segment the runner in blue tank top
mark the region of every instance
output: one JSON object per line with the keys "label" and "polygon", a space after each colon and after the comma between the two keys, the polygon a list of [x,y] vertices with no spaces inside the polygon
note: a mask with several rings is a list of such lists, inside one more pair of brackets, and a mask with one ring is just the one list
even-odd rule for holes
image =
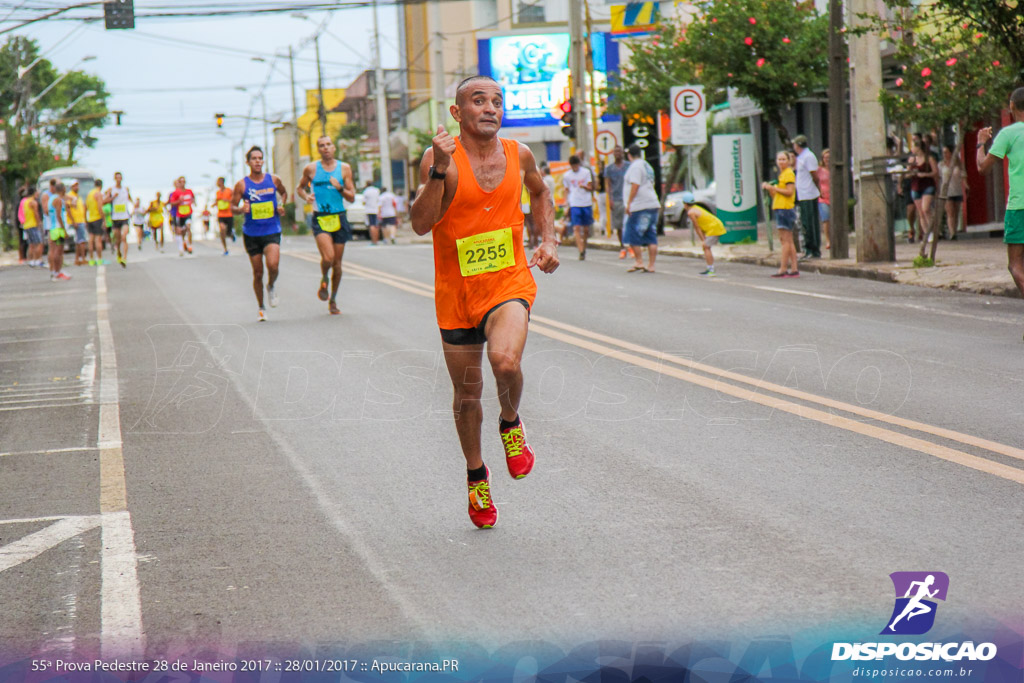
{"label": "runner in blue tank top", "polygon": [[[306,165],[296,192],[299,197],[308,202],[313,199],[315,208],[313,222],[313,231],[320,254],[322,276],[317,294],[321,301],[328,301],[329,313],[335,315],[340,313],[336,303],[336,297],[342,275],[341,265],[345,244],[352,236],[351,227],[347,220],[344,200],[355,201],[355,189],[350,165],[335,159],[336,146],[328,135],[318,138],[317,146],[322,160]],[[312,198],[308,191],[312,183]],[[328,281],[331,289],[328,295]]]}
{"label": "runner in blue tank top", "polygon": [[[279,216],[284,215],[284,205],[287,200],[287,192],[279,177],[263,173],[263,151],[255,145],[245,154],[251,173],[235,185],[232,198],[232,213],[244,215],[243,242],[250,259],[253,271],[253,286],[259,308],[258,321],[266,321],[263,292],[263,281],[264,259],[268,274],[267,293],[271,307],[276,307],[278,300],[274,285],[277,279],[280,256],[281,226]],[[279,203],[277,193],[282,196]]]}

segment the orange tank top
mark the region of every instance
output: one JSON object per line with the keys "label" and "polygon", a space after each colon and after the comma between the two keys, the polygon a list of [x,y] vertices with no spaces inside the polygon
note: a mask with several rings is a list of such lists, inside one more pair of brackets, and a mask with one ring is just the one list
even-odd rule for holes
{"label": "orange tank top", "polygon": [[464,329],[478,326],[487,312],[497,304],[517,298],[524,299],[532,307],[536,294],[536,285],[528,267],[523,242],[524,217],[521,207],[522,181],[520,171],[518,142],[499,138],[506,158],[504,178],[492,192],[480,189],[462,142],[456,137],[456,149],[452,156],[457,169],[458,181],[454,197],[443,217],[432,228],[435,269],[435,306],[439,327],[443,329]]}
{"label": "orange tank top", "polygon": [[226,188],[216,193],[217,207],[217,216],[228,218],[233,216],[230,201],[232,197],[232,191],[230,188]]}

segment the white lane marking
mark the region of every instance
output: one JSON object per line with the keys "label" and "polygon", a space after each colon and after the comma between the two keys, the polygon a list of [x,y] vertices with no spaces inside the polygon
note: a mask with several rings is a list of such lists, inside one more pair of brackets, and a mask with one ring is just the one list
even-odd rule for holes
{"label": "white lane marking", "polygon": [[142,657],[144,650],[144,637],[141,613],[141,600],[137,569],[137,556],[130,516],[127,509],[126,489],[119,407],[118,375],[115,348],[108,312],[105,266],[97,268],[96,288],[97,300],[96,316],[99,336],[100,361],[99,378],[100,409],[97,445],[100,449],[100,506],[102,523],[101,584],[101,656],[106,659]]}
{"label": "white lane marking", "polygon": [[54,408],[77,407],[83,405],[94,405],[94,402],[90,401],[83,401],[77,400],[76,402],[68,403],[41,404],[7,407],[0,407],[0,412],[28,410],[34,410],[50,408]]}
{"label": "white lane marking", "polygon": [[83,390],[88,389],[88,385],[82,384],[71,383],[69,384],[55,384],[48,386],[27,390],[14,389],[0,390],[0,401],[15,399],[51,396],[69,394],[81,395]]}
{"label": "white lane marking", "polygon": [[85,447],[73,447],[42,450],[9,452],[0,452],[0,457],[30,455],[45,455],[69,453],[93,451],[100,450],[95,446],[89,446]]}
{"label": "white lane marking", "polygon": [[56,521],[80,517],[75,515],[54,515],[52,516],[46,516],[30,518],[13,518],[0,520],[0,525],[7,524],[20,524]]}
{"label": "white lane marking", "polygon": [[54,626],[52,635],[41,646],[41,650],[48,654],[60,655],[71,657],[75,651],[75,638],[82,559],[86,544],[80,534],[68,541],[69,549],[64,553],[66,560],[66,568],[55,571],[55,578],[64,593],[62,600],[62,619]]}
{"label": "white lane marking", "polygon": [[55,355],[42,353],[38,355],[24,355],[24,354],[17,358],[6,358],[0,359],[0,363],[23,363],[28,360],[39,359],[43,359],[48,361],[59,360],[70,358],[78,358],[81,356],[74,354],[69,354]]}
{"label": "white lane marking", "polygon": [[9,406],[30,403],[35,403],[51,401],[81,401],[82,397],[80,392],[69,393],[61,392],[67,395],[54,394],[36,398],[20,398],[10,399],[4,398],[0,399],[0,406]]}
{"label": "white lane marking", "polygon": [[[0,547],[0,572],[33,559],[49,549],[61,544],[65,541],[100,525],[102,519],[97,515],[69,517],[62,518],[41,530]],[[5,520],[5,523],[12,523],[12,520]]]}
{"label": "white lane marking", "polygon": [[[68,386],[82,384],[86,381],[77,377],[73,380],[64,378],[38,382],[14,382],[9,385],[5,385],[0,389],[5,390],[18,390],[35,387],[45,387]],[[67,383],[58,385],[58,382]]]}
{"label": "white lane marking", "polygon": [[84,383],[81,394],[83,399],[89,399],[93,398],[93,387],[95,382],[96,368],[96,348],[93,338],[96,332],[96,324],[90,323],[88,327],[89,336],[89,340],[83,348],[83,362],[78,376]]}
{"label": "white lane marking", "polygon": [[83,335],[73,335],[71,336],[47,337],[11,340],[0,340],[0,344],[8,344],[31,343],[51,341],[64,341],[74,339],[79,339],[83,338]]}
{"label": "white lane marking", "polygon": [[805,296],[816,298],[874,305],[884,305],[883,302],[850,297],[843,297],[810,292],[765,286],[753,285],[746,285],[753,289],[765,291],[789,294]]}

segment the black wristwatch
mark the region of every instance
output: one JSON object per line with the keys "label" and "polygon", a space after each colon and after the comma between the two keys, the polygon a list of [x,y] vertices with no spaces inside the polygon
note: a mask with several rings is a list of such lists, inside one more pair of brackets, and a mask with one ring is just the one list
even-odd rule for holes
{"label": "black wristwatch", "polygon": [[444,180],[446,177],[446,173],[443,173],[436,171],[433,165],[429,169],[429,177],[433,179]]}

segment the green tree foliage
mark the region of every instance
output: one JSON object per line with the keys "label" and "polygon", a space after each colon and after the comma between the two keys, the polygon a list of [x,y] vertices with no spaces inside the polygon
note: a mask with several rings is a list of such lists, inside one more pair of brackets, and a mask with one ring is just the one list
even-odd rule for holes
{"label": "green tree foliage", "polygon": [[[96,143],[89,133],[104,124],[107,93],[102,79],[79,72],[61,74],[47,59],[39,59],[39,49],[36,42],[23,36],[12,36],[0,48],[0,118],[7,134],[8,160],[0,163],[0,183],[6,223],[11,223],[11,212],[17,204],[17,188],[27,181],[33,181],[43,172],[56,166],[67,165],[76,149]],[[70,111],[66,111],[76,98],[88,90],[96,90],[97,96],[83,99]],[[5,229],[1,238],[6,246],[12,243],[12,233]],[[46,90],[64,76],[53,88]]]}
{"label": "green tree foliage", "polygon": [[[40,54],[36,42],[21,36],[15,36],[7,41],[0,49],[0,110],[6,120],[12,120],[19,110],[19,104],[34,93],[40,93],[59,76],[48,60],[41,60],[25,73],[23,79],[19,79],[19,67],[27,67],[35,61]],[[45,107],[55,96],[52,92],[37,103]]]}
{"label": "green tree foliage", "polygon": [[1016,79],[1003,47],[968,23],[956,20],[936,5],[922,5],[918,8],[902,7],[894,23],[875,18],[873,29],[897,37],[894,57],[903,72],[896,81],[896,90],[883,90],[879,96],[891,119],[904,123],[915,123],[928,130],[954,124],[964,127],[992,116],[1005,106]]}
{"label": "green tree foliage", "polygon": [[1015,72],[1018,84],[1024,84],[1024,3],[1019,0],[936,0],[935,5],[948,15],[954,24],[967,24],[968,28],[982,33],[992,42],[999,46],[1006,55],[1011,69]]}
{"label": "green tree foliage", "polygon": [[[53,91],[60,105],[50,111],[47,120],[62,122],[45,127],[46,135],[58,144],[59,148],[66,149],[68,162],[73,162],[76,149],[83,146],[92,148],[97,140],[89,134],[96,128],[103,125],[106,121],[107,101],[109,94],[105,89],[105,82],[98,77],[76,71],[69,74]],[[87,91],[94,91],[96,95],[79,99]],[[73,109],[67,109],[67,105],[75,103]]]}
{"label": "green tree foliage", "polygon": [[688,56],[686,40],[686,26],[675,22],[665,21],[658,35],[634,44],[629,64],[623,66],[619,75],[609,86],[609,93],[614,102],[610,107],[618,106],[624,114],[637,115],[656,120],[659,112],[668,108],[671,87],[695,82],[697,75],[696,65]]}
{"label": "green tree foliage", "polygon": [[702,84],[716,88],[735,87],[739,94],[750,98],[758,104],[784,144],[788,145],[789,133],[782,122],[782,112],[804,97],[822,91],[827,84],[828,66],[828,18],[816,11],[813,2],[794,2],[790,0],[702,0],[695,3],[701,14],[686,30],[685,55],[700,68]]}

